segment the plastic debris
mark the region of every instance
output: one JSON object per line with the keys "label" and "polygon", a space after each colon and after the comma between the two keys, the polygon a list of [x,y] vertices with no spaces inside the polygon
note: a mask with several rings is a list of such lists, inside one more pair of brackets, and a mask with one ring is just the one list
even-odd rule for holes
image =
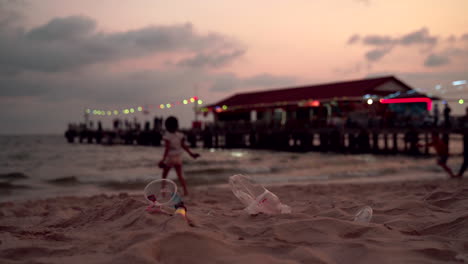
{"label": "plastic debris", "polygon": [[275,194],[271,192],[261,185],[256,183],[249,177],[239,174],[230,177],[229,182],[231,186],[231,189],[235,196],[246,206],[245,211],[250,214],[254,214],[263,213],[271,215],[278,214],[287,214],[291,213],[291,209],[288,205],[282,204],[279,198]]}

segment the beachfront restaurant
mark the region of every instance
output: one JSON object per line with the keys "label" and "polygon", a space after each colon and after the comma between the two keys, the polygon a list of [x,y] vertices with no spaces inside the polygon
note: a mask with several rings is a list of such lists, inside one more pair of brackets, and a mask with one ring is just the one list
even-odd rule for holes
{"label": "beachfront restaurant", "polygon": [[214,114],[214,125],[218,127],[231,127],[238,128],[263,125],[271,128],[278,127],[294,128],[295,126],[308,128],[331,127],[359,127],[392,126],[410,124],[422,124],[432,108],[432,101],[437,99],[418,92],[394,76],[312,85],[269,90],[243,93],[236,94],[220,101],[199,109],[199,112],[205,115]]}

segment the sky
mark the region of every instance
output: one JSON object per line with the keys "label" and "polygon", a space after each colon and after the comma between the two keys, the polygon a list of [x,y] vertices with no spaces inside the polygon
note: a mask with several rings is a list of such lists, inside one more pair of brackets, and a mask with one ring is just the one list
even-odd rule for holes
{"label": "sky", "polygon": [[[131,1],[95,0],[68,1],[58,0],[0,0],[0,134],[62,134],[69,123],[83,122],[85,109],[120,110],[140,106],[149,108],[148,114],[138,112],[120,117],[143,122],[158,116],[177,115],[182,127],[188,127],[194,117],[193,105],[176,105],[169,109],[159,109],[159,104],[175,103],[197,95],[206,104],[213,103],[236,93],[393,75],[414,88],[448,100],[455,114],[462,114],[466,105],[459,105],[456,101],[464,98],[468,103],[468,85],[452,86],[453,81],[468,79],[468,0],[312,0],[266,1],[186,0],[182,1],[140,0]],[[90,116],[93,121],[101,120],[105,127],[110,127],[113,116]]]}

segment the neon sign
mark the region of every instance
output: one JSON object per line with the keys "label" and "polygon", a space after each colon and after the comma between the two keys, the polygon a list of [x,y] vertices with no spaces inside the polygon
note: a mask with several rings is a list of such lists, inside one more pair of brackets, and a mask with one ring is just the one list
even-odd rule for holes
{"label": "neon sign", "polygon": [[431,99],[427,97],[424,97],[420,98],[398,98],[384,99],[380,99],[380,103],[386,104],[399,103],[426,103],[427,110],[430,111],[432,108],[432,99]]}

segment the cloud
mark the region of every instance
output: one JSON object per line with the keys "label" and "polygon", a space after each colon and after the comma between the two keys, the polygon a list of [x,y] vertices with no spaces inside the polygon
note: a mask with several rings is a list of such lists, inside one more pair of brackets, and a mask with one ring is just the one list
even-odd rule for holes
{"label": "cloud", "polygon": [[399,39],[399,43],[402,45],[424,44],[434,45],[437,43],[438,39],[437,37],[431,36],[430,37],[429,30],[426,28],[422,28],[422,29],[409,33],[403,36]]}
{"label": "cloud", "polygon": [[462,40],[467,41],[468,41],[468,33],[466,33],[462,35],[461,38]]}
{"label": "cloud", "polygon": [[[438,67],[450,64],[454,61],[465,60],[468,56],[468,47],[462,45],[453,34],[446,38],[447,41],[439,42],[439,37],[430,34],[430,31],[424,27],[422,28],[408,33],[398,37],[383,35],[379,35],[375,34],[367,35],[357,38],[357,34],[352,35],[348,40],[348,44],[359,43],[364,46],[370,47],[370,50],[366,51],[364,55],[366,62],[373,63],[379,61],[385,56],[389,54],[397,47],[404,47],[413,46],[422,47],[421,52],[423,54],[427,54],[424,63],[424,67]],[[468,33],[463,35],[458,39],[462,40],[468,40]]]}
{"label": "cloud", "polygon": [[360,37],[358,34],[355,34],[353,35],[348,39],[347,44],[350,45],[351,45],[359,41]]}
{"label": "cloud", "polygon": [[71,16],[73,17],[60,18],[56,18],[52,20],[46,24],[38,27],[31,30],[25,34],[26,39],[33,41],[58,41],[62,40],[66,41],[71,40],[79,40],[90,35],[96,28],[96,22],[90,18],[82,16]]}
{"label": "cloud", "polygon": [[[383,35],[368,35],[361,38],[363,45],[372,46],[380,46],[401,45],[405,46],[423,44],[434,45],[438,42],[438,38],[430,35],[428,28],[421,28],[421,29],[411,32],[400,37],[394,37]],[[358,39],[353,38],[358,34],[355,34],[350,37],[350,40],[353,39],[353,42],[348,41],[348,45],[349,44],[355,43]]]}
{"label": "cloud", "polygon": [[224,53],[216,54],[212,54],[200,53],[190,58],[184,59],[178,62],[176,65],[181,66],[185,66],[197,68],[202,67],[212,67],[212,68],[230,64],[231,62],[244,55],[246,51],[244,50],[232,50],[234,51]]}
{"label": "cloud", "polygon": [[449,64],[452,60],[457,59],[468,59],[468,47],[460,48],[455,47],[453,46],[449,46],[449,47],[437,53],[431,53],[426,59],[424,63],[425,67],[437,67]]}
{"label": "cloud", "polygon": [[17,10],[25,6],[25,2],[20,0],[0,0],[0,30],[17,22],[21,20],[22,16],[21,15]]}
{"label": "cloud", "polygon": [[[0,134],[15,133],[20,128],[22,132],[50,132],[61,133],[68,122],[82,121],[83,109],[89,108],[109,110],[141,105],[150,105],[157,106],[161,103],[177,102],[195,94],[194,86],[199,86],[198,95],[206,104],[220,99],[235,89],[252,88],[267,88],[279,85],[289,85],[295,82],[295,78],[286,76],[277,76],[265,73],[241,78],[235,74],[221,72],[222,67],[240,58],[247,52],[247,48],[237,40],[219,33],[208,33],[204,34],[197,32],[192,24],[156,25],[118,32],[101,32],[95,19],[83,16],[70,16],[52,19],[46,23],[29,29],[23,29],[12,24],[0,29],[0,111],[0,121],[5,122],[9,125],[0,127]],[[164,68],[141,70],[116,67],[106,67],[111,63],[150,55],[157,59],[159,53],[164,60],[177,58],[176,62]],[[184,126],[188,125],[194,116],[191,108],[178,107],[162,112],[158,107],[154,107],[150,115],[177,115]],[[213,67],[217,71],[210,71]]]}
{"label": "cloud", "polygon": [[394,43],[394,41],[391,37],[387,36],[371,35],[367,36],[365,36],[362,41],[363,41],[363,44],[373,46],[383,46],[390,45]]}
{"label": "cloud", "polygon": [[366,52],[365,56],[368,61],[376,61],[380,60],[380,59],[391,51],[391,48],[383,48],[379,49],[376,49]]}
{"label": "cloud", "polygon": [[[82,120],[83,109],[89,108],[106,110],[115,109],[119,110],[140,105],[147,105],[152,106],[151,115],[147,117],[174,115],[178,117],[183,126],[187,126],[193,118],[191,107],[175,107],[169,111],[158,109],[159,104],[176,102],[189,97],[195,95],[195,85],[199,87],[197,94],[205,103],[212,103],[223,98],[235,89],[250,88],[260,88],[264,89],[273,87],[291,85],[295,82],[295,77],[277,76],[265,73],[246,77],[241,77],[232,73],[211,73],[207,71],[201,71],[190,68],[172,68],[168,70],[154,70],[127,72],[96,71],[95,69],[87,69],[77,74],[64,72],[54,73],[28,72],[0,79],[0,121],[4,121],[8,125],[0,127],[0,134],[13,133],[19,128],[24,132],[50,132],[61,133],[66,126],[67,122],[77,122]],[[225,89],[216,89],[223,85]],[[112,118],[103,118],[108,121]]]}
{"label": "cloud", "polygon": [[[20,30],[0,31],[0,73],[6,73],[28,71],[53,72],[68,71],[77,69],[97,63],[105,63],[139,57],[157,53],[172,52],[182,52],[196,54],[180,63],[187,65],[201,65],[210,67],[220,67],[230,62],[245,53],[245,47],[237,41],[217,33],[203,34],[196,32],[190,23],[183,24],[150,26],[134,30],[107,33],[98,31],[96,22],[92,18],[81,16],[69,16],[71,17],[57,18],[53,19],[47,23],[27,31]],[[214,56],[205,54],[219,54]]]}
{"label": "cloud", "polygon": [[426,59],[424,62],[424,65],[428,67],[435,67],[445,65],[449,63],[450,61],[449,57],[447,56],[434,54],[430,54]]}

